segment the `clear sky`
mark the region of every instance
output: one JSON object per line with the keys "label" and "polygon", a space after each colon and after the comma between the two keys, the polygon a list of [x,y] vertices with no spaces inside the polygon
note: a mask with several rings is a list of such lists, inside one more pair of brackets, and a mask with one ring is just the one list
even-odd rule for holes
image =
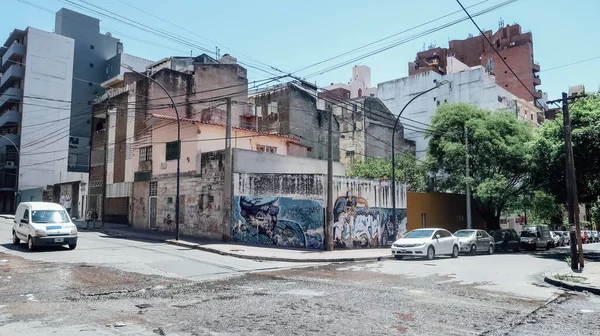
{"label": "clear sky", "polygon": [[[230,53],[242,62],[266,69],[267,64],[287,72],[292,72],[396,33],[459,10],[459,5],[453,0],[410,1],[406,0],[321,0],[287,1],[265,0],[254,1],[232,0],[209,1],[203,0],[83,0],[133,20],[181,37],[191,42],[194,47],[179,43],[75,7],[67,1],[55,0],[23,0],[53,11],[66,7],[101,19],[102,32],[109,31],[124,42],[125,52],[152,60],[174,55],[200,55],[202,46],[214,54],[215,46],[219,45],[221,54]],[[587,91],[596,91],[600,83],[600,44],[596,42],[595,29],[600,11],[600,0],[520,0],[474,19],[484,29],[497,30],[501,17],[505,24],[520,23],[524,31],[532,31],[534,38],[534,57],[541,67],[542,90],[549,92],[551,100],[556,98],[571,85],[585,84]],[[453,15],[382,42],[360,51],[305,70],[295,74],[303,77],[346,61],[350,64],[306,79],[321,86],[350,80],[352,65],[368,65],[372,69],[372,84],[407,76],[407,65],[424,46],[432,43],[446,48],[450,39],[465,39],[469,33],[477,35],[476,27],[468,20],[366,58],[352,61],[356,57],[414,35],[463,17],[462,12]],[[0,23],[0,31],[7,35],[13,29],[31,26],[52,32],[54,25],[54,14],[16,0],[2,0],[3,14]],[[505,0],[488,0],[468,10],[472,13],[501,3]],[[248,66],[250,81],[272,76]],[[544,70],[595,57],[599,58],[578,64],[548,71]],[[476,4],[483,0],[462,0],[464,7]],[[90,8],[91,6],[79,0],[70,0]],[[149,41],[162,47],[140,41]],[[179,28],[159,19],[176,24]]]}

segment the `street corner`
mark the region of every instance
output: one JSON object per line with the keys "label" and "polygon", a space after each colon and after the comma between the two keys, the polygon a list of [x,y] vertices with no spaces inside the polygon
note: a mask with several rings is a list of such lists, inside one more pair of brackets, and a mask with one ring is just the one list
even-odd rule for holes
{"label": "street corner", "polygon": [[554,286],[574,291],[591,293],[596,295],[600,295],[600,269],[599,265],[593,263],[580,271],[574,271],[567,267],[544,273],[544,281]]}

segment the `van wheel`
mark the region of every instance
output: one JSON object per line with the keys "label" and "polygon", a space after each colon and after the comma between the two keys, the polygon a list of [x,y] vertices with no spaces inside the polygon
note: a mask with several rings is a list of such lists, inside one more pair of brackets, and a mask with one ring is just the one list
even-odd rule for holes
{"label": "van wheel", "polygon": [[27,242],[28,248],[30,251],[34,251],[36,247],[35,247],[32,237],[30,237],[32,236],[28,237],[28,241]]}
{"label": "van wheel", "polygon": [[15,231],[12,232],[12,236],[13,240],[12,241],[14,245],[18,245],[20,243],[20,239],[17,236]]}
{"label": "van wheel", "polygon": [[74,250],[77,246],[77,244],[69,244],[68,247],[70,250]]}

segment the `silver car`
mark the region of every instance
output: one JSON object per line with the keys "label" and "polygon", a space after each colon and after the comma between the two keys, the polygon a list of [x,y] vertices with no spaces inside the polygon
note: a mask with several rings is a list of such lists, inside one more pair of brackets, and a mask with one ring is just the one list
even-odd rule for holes
{"label": "silver car", "polygon": [[458,230],[453,235],[459,239],[460,248],[460,252],[467,253],[475,255],[479,252],[485,252],[488,254],[493,254],[495,249],[495,242],[493,237],[489,235],[486,231],[482,230],[474,229],[466,229],[462,230]]}

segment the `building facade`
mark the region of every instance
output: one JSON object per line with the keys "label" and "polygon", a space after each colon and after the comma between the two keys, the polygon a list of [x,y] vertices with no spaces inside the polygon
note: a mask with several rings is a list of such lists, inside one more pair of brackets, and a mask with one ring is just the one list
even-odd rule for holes
{"label": "building facade", "polygon": [[353,98],[368,97],[372,95],[377,97],[377,87],[371,87],[371,71],[370,67],[363,65],[359,66],[354,66],[352,69],[352,77],[347,84],[341,83],[336,84],[332,83],[330,85],[323,88],[324,91],[330,91],[338,89],[348,90],[350,95],[348,98]]}
{"label": "building facade", "polygon": [[[392,154],[392,136],[396,118],[380,99],[373,96],[350,99],[350,91],[342,88],[338,88],[330,91],[323,90],[319,93],[318,108],[325,110],[332,110],[340,125],[339,139],[340,149],[340,162],[346,165],[347,170],[351,168],[352,164],[363,161],[367,158],[379,158],[390,159]],[[415,155],[415,143],[404,139],[404,127],[399,121],[395,134],[395,140],[396,154]]]}
{"label": "building facade", "polygon": [[[542,93],[535,88],[542,84],[539,75],[540,67],[534,60],[532,32],[523,32],[519,24],[502,26],[494,33],[487,31],[483,35],[473,36],[463,40],[453,40],[449,42],[449,48],[434,48],[417,53],[415,61],[408,64],[409,76],[414,75],[432,70],[442,75],[448,74],[448,57],[453,57],[470,67],[478,66],[489,67],[495,76],[498,85],[516,96],[529,102],[542,98]],[[485,37],[492,41],[502,58],[501,59],[488,42]],[[503,62],[504,60],[515,73],[518,79]],[[526,88],[520,83],[518,78],[524,83]]]}
{"label": "building facade", "polygon": [[496,84],[495,77],[483,66],[469,67],[452,57],[448,57],[445,64],[453,64],[447,68],[447,74],[441,74],[437,71],[420,72],[414,75],[378,84],[378,93],[379,97],[394,115],[398,114],[415,95],[429,89],[446,80],[448,83],[421,96],[406,107],[401,119],[405,128],[404,138],[415,142],[417,158],[425,158],[428,142],[426,138],[426,131],[431,123],[431,119],[440,105],[444,103],[463,102],[475,105],[483,109],[492,110],[509,110],[517,112],[517,99],[513,94]]}
{"label": "building facade", "polygon": [[[317,109],[317,96],[316,87],[308,83],[289,82],[269,88],[249,96],[249,102],[255,110],[257,130],[264,132],[280,134],[299,138],[301,143],[310,149],[307,157],[326,160],[328,156],[328,123],[329,111]],[[333,136],[333,161],[339,161],[339,136]],[[339,134],[339,122],[335,116],[333,122],[333,135]]]}

